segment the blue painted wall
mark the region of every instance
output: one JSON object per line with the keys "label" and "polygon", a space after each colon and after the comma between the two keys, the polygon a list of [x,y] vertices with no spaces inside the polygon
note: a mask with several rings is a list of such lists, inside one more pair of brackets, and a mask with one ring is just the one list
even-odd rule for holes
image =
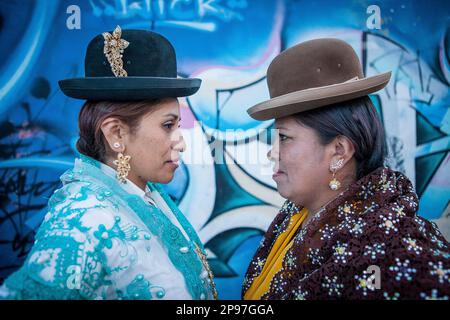
{"label": "blue painted wall", "polygon": [[[284,49],[302,41],[319,37],[337,37],[349,42],[360,56],[367,76],[392,69],[394,77],[385,89],[371,96],[379,111],[386,129],[391,156],[389,162],[391,166],[406,173],[414,182],[421,199],[419,214],[436,222],[448,238],[450,234],[449,213],[450,187],[450,128],[449,95],[450,67],[449,1],[328,1],[190,0],[186,1],[114,0],[1,0],[0,5],[0,279],[4,278],[19,267],[33,243],[34,233],[44,215],[47,199],[59,184],[59,175],[72,164],[76,153],[74,146],[77,136],[77,116],[82,102],[64,97],[57,85],[57,80],[84,75],[83,64],[86,45],[93,36],[116,27],[154,30],[166,36],[173,44],[177,52],[179,76],[203,78],[203,86],[195,96],[181,100],[183,128],[188,144],[187,158],[211,146],[211,134],[226,144],[225,151],[215,164],[208,155],[204,165],[187,161],[167,188],[196,228],[208,248],[221,299],[239,298],[243,275],[261,237],[283,200],[277,195],[274,184],[266,170],[270,163],[250,164],[242,159],[243,149],[265,154],[270,147],[267,143],[253,139],[257,134],[252,130],[224,135],[230,129],[257,129],[270,128],[272,122],[257,122],[248,117],[245,111],[248,107],[268,98],[264,75],[271,59]],[[381,29],[369,29],[367,8],[371,5],[379,5],[381,18]],[[69,29],[67,8],[75,3],[81,12],[80,29]]]}

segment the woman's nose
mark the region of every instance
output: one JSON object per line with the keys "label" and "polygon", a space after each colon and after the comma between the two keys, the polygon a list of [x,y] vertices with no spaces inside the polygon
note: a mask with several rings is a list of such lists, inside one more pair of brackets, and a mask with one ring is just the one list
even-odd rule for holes
{"label": "woman's nose", "polygon": [[186,149],[186,144],[183,136],[180,129],[179,128],[175,134],[175,144],[173,148],[175,150],[179,152],[184,152]]}
{"label": "woman's nose", "polygon": [[267,156],[267,158],[271,161],[277,161],[279,159],[279,155],[278,151],[274,148],[272,148],[272,149],[268,151]]}
{"label": "woman's nose", "polygon": [[277,139],[276,138],[274,142],[272,145],[271,149],[268,151],[267,156],[270,161],[278,161],[279,159],[279,140]]}

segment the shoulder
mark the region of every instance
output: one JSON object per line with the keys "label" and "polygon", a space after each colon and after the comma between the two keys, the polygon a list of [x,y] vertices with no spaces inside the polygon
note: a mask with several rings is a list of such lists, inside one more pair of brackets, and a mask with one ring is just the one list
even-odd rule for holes
{"label": "shoulder", "polygon": [[114,218],[121,210],[122,206],[118,197],[114,196],[113,192],[103,187],[94,185],[88,182],[73,182],[63,186],[55,191],[48,203],[48,211],[45,217],[38,234],[49,229],[77,229],[81,232],[85,232],[100,224],[105,224],[112,225],[114,222]]}
{"label": "shoulder", "polygon": [[68,210],[82,210],[83,212],[88,209],[92,209],[105,208],[119,210],[119,202],[112,191],[104,187],[88,182],[75,181],[64,185],[59,189],[55,190],[48,203],[48,212],[64,213]]}
{"label": "shoulder", "polygon": [[70,297],[95,298],[94,288],[98,288],[108,283],[103,276],[89,276],[94,274],[105,275],[105,254],[103,249],[108,246],[109,230],[113,230],[117,222],[117,218],[120,208],[113,195],[106,190],[96,188],[86,182],[72,182],[55,191],[48,203],[48,211],[36,235],[34,244],[23,266],[5,282],[11,292],[16,292],[16,296],[47,299],[56,298],[62,299]]}

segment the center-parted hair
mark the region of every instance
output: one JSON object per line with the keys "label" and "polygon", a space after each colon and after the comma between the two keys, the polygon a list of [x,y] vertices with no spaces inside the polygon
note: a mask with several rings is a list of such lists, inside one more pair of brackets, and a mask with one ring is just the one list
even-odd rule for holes
{"label": "center-parted hair", "polygon": [[385,159],[387,155],[387,147],[384,130],[378,114],[372,102],[368,96],[367,96],[331,105],[327,107],[299,113],[295,115],[296,120],[300,123],[314,130],[318,134],[320,141],[323,145],[329,144],[332,140],[338,136],[346,136],[352,143],[355,150],[354,156],[357,164],[357,179],[359,179],[376,169],[384,165]]}

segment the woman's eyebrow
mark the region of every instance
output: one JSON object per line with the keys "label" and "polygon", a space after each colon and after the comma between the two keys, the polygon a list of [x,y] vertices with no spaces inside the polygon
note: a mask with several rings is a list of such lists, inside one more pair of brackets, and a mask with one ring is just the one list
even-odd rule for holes
{"label": "woman's eyebrow", "polygon": [[175,119],[179,119],[179,115],[178,115],[174,113],[171,113],[163,115],[166,117],[173,117]]}

